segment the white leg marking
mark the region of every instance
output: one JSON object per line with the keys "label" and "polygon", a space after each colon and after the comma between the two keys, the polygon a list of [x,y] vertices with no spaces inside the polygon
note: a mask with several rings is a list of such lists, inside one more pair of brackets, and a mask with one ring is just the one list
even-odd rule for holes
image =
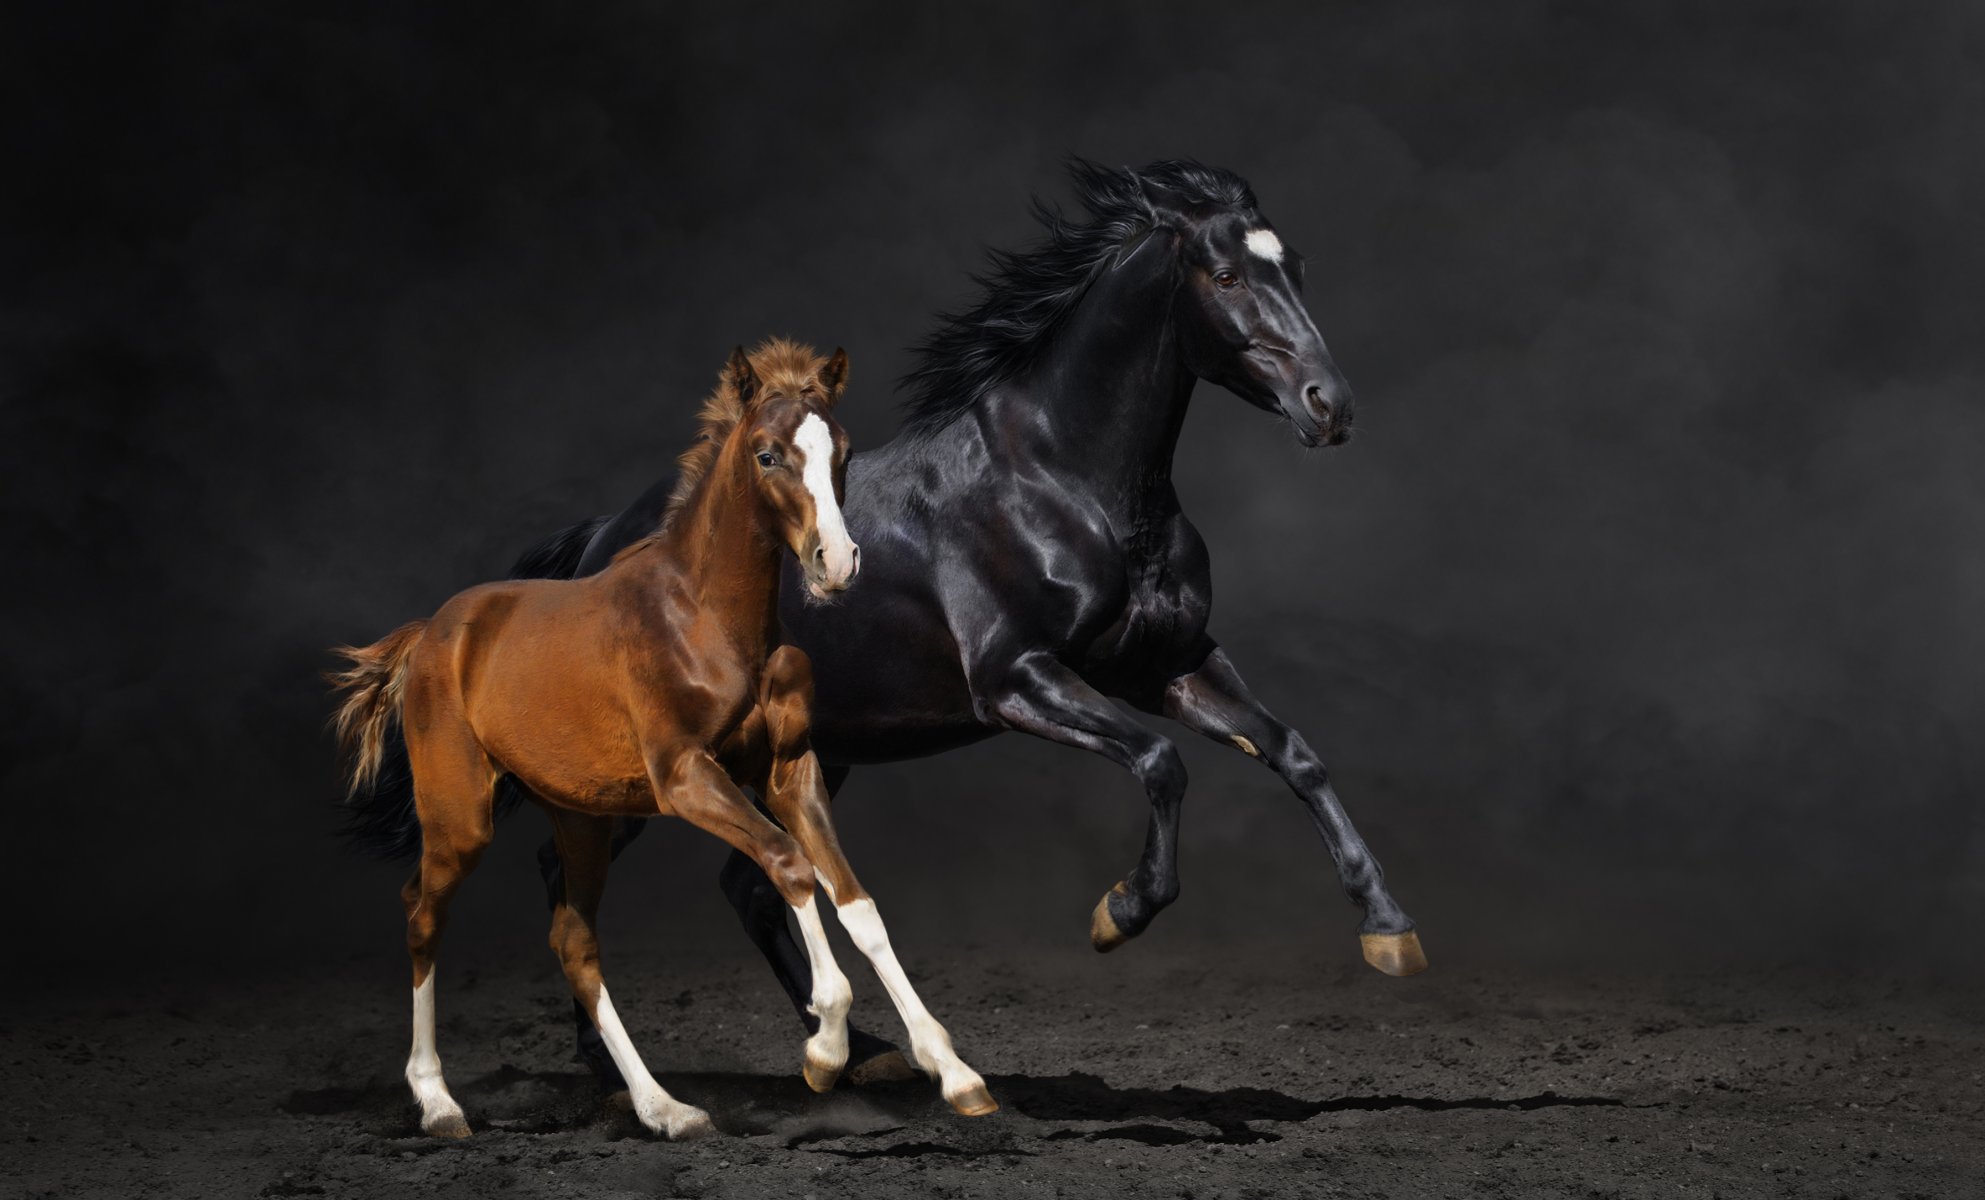
{"label": "white leg marking", "polygon": [[634,1110],[645,1127],[675,1140],[711,1133],[714,1129],[707,1114],[702,1110],[674,1099],[654,1079],[635,1050],[602,984],[597,997],[595,1022],[614,1063],[627,1083]]}
{"label": "white leg marking", "polygon": [[413,992],[413,1041],[405,1076],[422,1111],[421,1126],[424,1132],[464,1137],[469,1130],[463,1112],[446,1087],[436,1045],[435,1018],[435,970],[430,968],[427,977]]}
{"label": "white leg marking", "polygon": [[834,959],[814,898],[810,896],[803,905],[794,908],[800,926],[813,980],[810,1010],[820,1021],[818,1030],[806,1043],[806,1058],[814,1069],[826,1076],[836,1076],[845,1065],[848,1057],[847,1015],[853,998],[851,986]]}
{"label": "white leg marking", "polygon": [[803,457],[802,478],[813,499],[816,512],[816,528],[825,557],[829,581],[845,585],[855,569],[855,546],[846,529],[842,513],[835,499],[832,482],[834,448],[831,434],[826,424],[817,414],[809,413],[800,424],[794,436],[794,444]]}
{"label": "white leg marking", "polygon": [[1248,250],[1257,256],[1272,262],[1281,262],[1283,255],[1283,246],[1274,232],[1267,229],[1256,229],[1248,232],[1245,237],[1245,243]]}
{"label": "white leg marking", "polygon": [[982,1078],[958,1058],[947,1032],[926,1009],[900,965],[873,900],[865,898],[836,907],[838,917],[855,945],[871,962],[906,1026],[911,1042],[911,1057],[921,1069],[938,1077],[944,1096],[953,1101],[965,1094],[985,1089]]}

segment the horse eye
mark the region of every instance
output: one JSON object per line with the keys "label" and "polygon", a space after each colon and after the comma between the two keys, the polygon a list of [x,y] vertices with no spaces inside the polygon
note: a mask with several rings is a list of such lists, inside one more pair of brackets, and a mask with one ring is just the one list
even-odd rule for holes
{"label": "horse eye", "polygon": [[770,469],[778,465],[778,459],[771,451],[758,451],[756,458],[761,468]]}
{"label": "horse eye", "polygon": [[1239,278],[1235,271],[1223,269],[1214,275],[1214,280],[1217,285],[1224,289],[1232,288],[1238,284]]}

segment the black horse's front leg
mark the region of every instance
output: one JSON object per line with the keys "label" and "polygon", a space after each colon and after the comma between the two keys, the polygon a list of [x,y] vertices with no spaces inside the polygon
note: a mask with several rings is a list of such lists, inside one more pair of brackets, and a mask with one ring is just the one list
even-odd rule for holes
{"label": "black horse's front leg", "polygon": [[1152,810],[1143,857],[1130,875],[1107,892],[1091,914],[1091,938],[1096,950],[1108,952],[1139,933],[1178,896],[1177,834],[1187,773],[1173,744],[1129,718],[1071,669],[1043,653],[1028,656],[999,675],[990,686],[976,689],[984,713],[1002,726],[1103,755],[1134,773],[1144,786]]}
{"label": "black horse's front leg", "polygon": [[1386,888],[1382,868],[1353,825],[1330,784],[1326,768],[1298,733],[1275,718],[1253,697],[1224,652],[1216,647],[1197,669],[1172,681],[1163,692],[1162,714],[1198,732],[1228,744],[1270,765],[1303,801],[1331,853],[1346,893],[1366,912],[1360,931],[1365,961],[1390,976],[1417,974],[1427,966],[1414,925]]}

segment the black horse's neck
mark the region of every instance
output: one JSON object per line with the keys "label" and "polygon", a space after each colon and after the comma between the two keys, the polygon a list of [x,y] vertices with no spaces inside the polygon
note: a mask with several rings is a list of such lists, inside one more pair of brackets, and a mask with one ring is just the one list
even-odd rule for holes
{"label": "black horse's neck", "polygon": [[991,456],[1026,460],[1030,469],[1052,471],[1067,490],[1093,495],[1114,509],[1141,506],[1154,487],[1165,487],[1195,379],[1182,363],[1172,316],[1177,264],[1172,239],[1162,231],[1148,238],[1121,263],[1104,269],[1053,335],[1052,344],[1019,376],[995,387],[957,423],[982,435]]}

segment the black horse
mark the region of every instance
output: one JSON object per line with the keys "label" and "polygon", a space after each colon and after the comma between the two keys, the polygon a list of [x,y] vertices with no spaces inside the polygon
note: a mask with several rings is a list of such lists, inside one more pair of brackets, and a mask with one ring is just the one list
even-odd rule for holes
{"label": "black horse", "polygon": [[[1122,713],[1110,698],[1171,719],[1269,764],[1304,803],[1330,851],[1347,894],[1363,909],[1363,957],[1385,974],[1410,975],[1426,965],[1413,927],[1331,787],[1324,765],[1300,736],[1262,707],[1207,629],[1211,598],[1208,552],[1171,485],[1171,463],[1195,381],[1205,379],[1286,420],[1304,446],[1342,444],[1352,432],[1352,395],[1300,298],[1303,262],[1266,223],[1246,182],[1227,171],[1176,161],[1117,171],[1078,161],[1071,165],[1087,219],[1072,221],[1036,201],[1047,239],[1030,253],[996,253],[978,305],[945,318],[919,348],[903,430],[892,442],[850,460],[844,511],[864,551],[863,579],[839,605],[808,605],[790,569],[781,605],[788,636],[811,656],[818,679],[812,742],[836,790],[854,765],[924,756],[1012,729],[1103,755],[1137,775],[1152,813],[1142,859],[1094,908],[1090,937],[1104,952],[1139,934],[1179,893],[1175,847],[1186,773],[1173,744]],[[519,574],[589,574],[656,525],[672,484],[664,480],[621,513],[563,530],[519,562]],[[749,859],[734,854],[721,875],[725,891],[804,1019],[811,981],[776,892]],[[860,1034],[853,1062],[883,1062],[891,1047]],[[556,854],[543,857],[555,892]]]}

